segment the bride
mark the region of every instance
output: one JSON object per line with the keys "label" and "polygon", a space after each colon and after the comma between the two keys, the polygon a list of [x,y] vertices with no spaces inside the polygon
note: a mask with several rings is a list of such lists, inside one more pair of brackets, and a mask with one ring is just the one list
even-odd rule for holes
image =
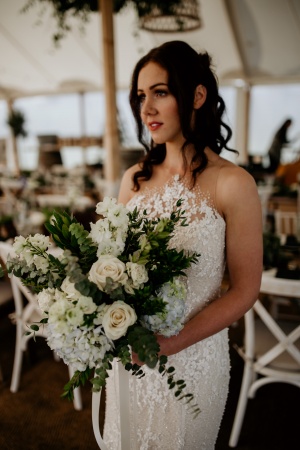
{"label": "bride", "polygon": [[[153,49],[138,62],[133,72],[130,99],[132,110],[136,120],[139,139],[147,151],[142,162],[125,171],[118,200],[130,209],[146,209],[150,218],[169,216],[178,198],[182,198],[189,227],[178,227],[171,242],[171,246],[200,254],[199,261],[188,270],[186,283],[188,295],[185,316],[185,326],[180,333],[169,338],[158,336],[161,354],[167,355],[169,364],[175,367],[177,377],[186,380],[187,392],[192,392],[201,412],[195,419],[184,403],[176,399],[159,373],[144,366],[145,376],[140,379],[130,375],[130,422],[131,450],[210,450],[214,449],[227,398],[230,371],[228,327],[240,318],[251,308],[258,296],[262,269],[262,245],[261,208],[254,180],[245,170],[219,156],[231,137],[231,130],[222,120],[225,105],[218,92],[218,85],[211,68],[211,60],[207,53],[198,53],[187,44],[180,41],[171,41]],[[104,433],[105,442],[110,450],[120,450],[119,398],[118,393],[118,366],[116,362],[108,380]],[[229,289],[224,293],[221,288],[226,264],[229,276]],[[133,361],[139,363],[137,355],[132,354]]]}

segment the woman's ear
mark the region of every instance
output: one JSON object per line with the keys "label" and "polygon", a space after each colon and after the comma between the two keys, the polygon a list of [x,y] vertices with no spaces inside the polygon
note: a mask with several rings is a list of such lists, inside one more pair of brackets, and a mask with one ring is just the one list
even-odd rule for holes
{"label": "woman's ear", "polygon": [[198,85],[195,90],[194,99],[194,109],[198,109],[204,104],[205,100],[206,100],[207,92],[206,88],[202,85]]}

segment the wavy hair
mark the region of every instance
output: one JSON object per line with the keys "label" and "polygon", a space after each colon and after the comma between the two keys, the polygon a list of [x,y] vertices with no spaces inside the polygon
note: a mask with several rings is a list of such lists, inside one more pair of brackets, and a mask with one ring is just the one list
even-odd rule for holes
{"label": "wavy hair", "polygon": [[[185,154],[185,149],[189,144],[193,144],[195,151],[192,159],[193,169],[192,173],[194,185],[198,174],[202,172],[207,165],[207,158],[204,151],[207,146],[218,155],[224,149],[238,153],[238,152],[226,146],[232,135],[231,128],[221,120],[225,109],[225,103],[219,94],[217,78],[211,67],[211,59],[207,52],[198,54],[190,45],[182,41],[169,41],[153,49],[138,61],[133,72],[129,98],[132,111],[136,122],[138,139],[147,152],[141,161],[141,169],[133,175],[134,190],[139,191],[139,179],[149,180],[152,176],[153,166],[163,162],[166,155],[166,144],[155,144],[151,138],[150,142],[140,115],[140,103],[137,93],[138,76],[142,68],[150,62],[156,63],[166,70],[168,74],[168,86],[171,94],[176,98],[182,131],[185,141],[182,150],[186,171],[187,161]],[[195,90],[198,85],[203,85],[207,91],[207,97],[205,103],[198,109],[194,110],[194,100]]]}

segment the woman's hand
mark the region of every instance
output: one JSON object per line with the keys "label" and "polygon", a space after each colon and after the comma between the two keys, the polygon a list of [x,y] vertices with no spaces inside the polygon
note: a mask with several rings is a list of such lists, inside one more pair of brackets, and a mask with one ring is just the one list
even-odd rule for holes
{"label": "woman's hand", "polygon": [[[177,353],[178,349],[177,351],[175,344],[179,337],[179,335],[170,337],[165,337],[161,335],[156,335],[157,341],[160,347],[159,356],[162,355],[169,356],[175,353]],[[145,363],[139,360],[137,353],[136,353],[132,351],[132,364],[137,364],[140,366],[144,365]]]}
{"label": "woman's hand", "polygon": [[132,364],[136,364],[140,366],[144,365],[145,363],[140,361],[138,357],[137,353],[136,353],[132,351]]}

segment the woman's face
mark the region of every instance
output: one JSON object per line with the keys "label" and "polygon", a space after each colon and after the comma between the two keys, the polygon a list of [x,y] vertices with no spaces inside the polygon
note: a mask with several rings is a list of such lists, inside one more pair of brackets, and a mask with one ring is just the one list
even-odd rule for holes
{"label": "woman's face", "polygon": [[150,62],[141,69],[138,77],[137,90],[137,94],[139,98],[141,119],[148,129],[155,144],[172,143],[178,143],[182,145],[184,139],[182,134],[179,115],[177,102],[174,96],[170,92],[168,85],[168,74],[166,70],[154,62]]}

